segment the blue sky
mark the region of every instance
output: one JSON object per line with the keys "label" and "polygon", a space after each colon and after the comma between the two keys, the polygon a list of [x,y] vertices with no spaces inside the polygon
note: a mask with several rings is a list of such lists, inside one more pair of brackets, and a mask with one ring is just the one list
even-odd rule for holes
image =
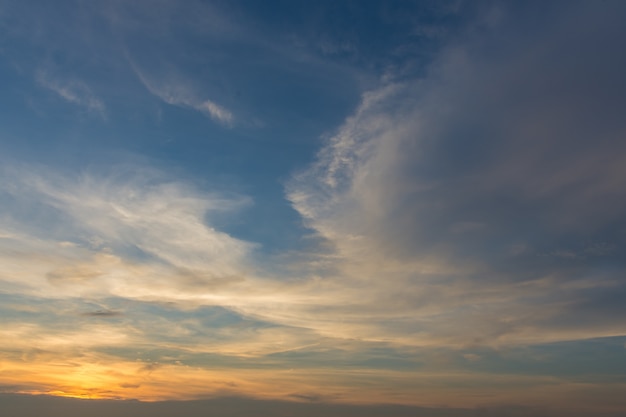
{"label": "blue sky", "polygon": [[[286,2],[218,1],[18,1],[0,0],[0,307],[0,399],[11,405],[37,394],[41,404],[72,407],[49,396],[113,400],[161,401],[164,410],[179,403],[190,415],[205,407],[224,407],[233,415],[244,415],[250,404],[278,413],[345,415],[423,413],[446,415],[618,415],[626,410],[623,397],[626,360],[626,217],[626,98],[625,7],[621,2],[397,1]],[[151,413],[132,402],[118,402],[129,413]]]}

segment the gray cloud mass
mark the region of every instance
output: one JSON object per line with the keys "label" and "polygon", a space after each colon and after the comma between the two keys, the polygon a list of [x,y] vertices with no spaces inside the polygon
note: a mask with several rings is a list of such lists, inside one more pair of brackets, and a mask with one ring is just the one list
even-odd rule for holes
{"label": "gray cloud mass", "polygon": [[[343,270],[357,269],[361,279],[378,288],[379,282],[404,282],[402,294],[396,294],[396,308],[411,310],[424,302],[445,305],[450,320],[458,310],[460,322],[471,321],[479,343],[526,332],[546,332],[566,338],[588,337],[593,328],[612,336],[626,331],[619,314],[608,314],[610,294],[621,293],[625,285],[626,199],[626,123],[622,115],[626,104],[626,85],[619,74],[626,70],[626,57],[620,40],[626,37],[623,19],[626,9],[614,3],[598,7],[581,2],[558,14],[548,8],[547,17],[535,19],[532,30],[520,30],[530,23],[513,8],[504,11],[493,25],[445,48],[424,77],[391,84],[365,94],[361,106],[320,152],[316,163],[295,177],[288,190],[289,198],[311,228],[334,246]],[[378,266],[397,261],[399,279]],[[433,332],[446,332],[447,319]],[[358,269],[364,257],[375,260]],[[580,337],[569,332],[576,327],[581,331]]]}

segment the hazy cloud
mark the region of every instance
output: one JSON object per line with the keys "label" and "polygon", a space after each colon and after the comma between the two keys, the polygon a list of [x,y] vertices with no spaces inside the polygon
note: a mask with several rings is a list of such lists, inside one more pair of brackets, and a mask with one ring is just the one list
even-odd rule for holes
{"label": "hazy cloud", "polygon": [[166,103],[172,105],[190,108],[202,113],[214,120],[226,126],[230,126],[234,123],[235,117],[231,111],[211,100],[199,98],[189,82],[178,79],[180,77],[174,75],[159,77],[149,75],[146,71],[142,70],[129,58],[132,68],[139,79],[148,91]]}
{"label": "hazy cloud", "polygon": [[[370,309],[382,315],[387,307],[406,319],[402,341],[437,339],[437,343],[531,343],[623,334],[626,328],[609,314],[598,320],[585,320],[571,303],[580,297],[597,306],[604,305],[600,293],[622,291],[624,235],[616,230],[624,230],[624,142],[620,140],[626,127],[617,109],[626,105],[618,68],[626,69],[618,41],[626,35],[612,7],[592,9],[580,3],[560,16],[553,15],[530,33],[520,32],[516,15],[504,9],[487,30],[471,34],[444,49],[424,77],[383,86],[365,94],[358,109],[329,140],[312,166],[296,175],[288,188],[288,196],[307,224],[333,248],[335,258],[326,258],[349,288],[364,287],[377,294]],[[601,242],[615,249],[599,257],[578,256]],[[584,30],[577,30],[582,15],[588,24]],[[576,328],[558,324],[570,320],[578,322]],[[597,293],[575,289],[598,286]],[[505,48],[494,39],[511,39]],[[367,300],[366,292],[351,299]],[[393,333],[389,326],[377,334]]]}
{"label": "hazy cloud", "polygon": [[46,70],[39,70],[36,75],[36,79],[41,86],[53,92],[66,101],[73,104],[86,108],[88,111],[96,113],[102,118],[106,118],[106,107],[102,100],[98,98],[86,84],[80,80],[74,79],[62,80],[56,77],[51,76]]}

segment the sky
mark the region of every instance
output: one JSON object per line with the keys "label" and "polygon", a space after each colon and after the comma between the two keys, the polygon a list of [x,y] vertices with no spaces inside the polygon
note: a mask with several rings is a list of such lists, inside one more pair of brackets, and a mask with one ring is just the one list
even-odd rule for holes
{"label": "sky", "polygon": [[14,416],[97,416],[326,416],[509,417],[622,416],[626,413],[626,15],[623,1],[419,1],[69,0],[0,0],[0,406]]}

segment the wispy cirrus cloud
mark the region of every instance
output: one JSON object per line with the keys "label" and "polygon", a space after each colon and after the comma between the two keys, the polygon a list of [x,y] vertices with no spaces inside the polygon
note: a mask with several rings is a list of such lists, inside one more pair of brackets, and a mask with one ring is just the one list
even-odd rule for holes
{"label": "wispy cirrus cloud", "polygon": [[87,84],[77,79],[63,79],[51,75],[48,71],[40,70],[36,74],[36,80],[41,86],[51,91],[64,100],[68,102],[87,109],[88,111],[96,113],[102,118],[106,118],[106,107],[103,101],[94,94]]}
{"label": "wispy cirrus cloud", "polygon": [[[6,213],[1,226],[8,231],[3,239],[3,246],[10,249],[13,259],[39,258],[39,262],[32,264],[33,270],[15,274],[5,270],[2,276],[44,294],[75,294],[76,290],[104,294],[128,291],[146,296],[173,289],[170,284],[177,282],[182,285],[173,293],[190,291],[195,292],[198,288],[213,289],[239,282],[245,277],[246,257],[255,245],[233,238],[206,225],[202,217],[212,211],[234,210],[248,203],[246,199],[201,196],[185,185],[174,182],[162,182],[148,171],[134,174],[133,179],[120,182],[117,178],[99,179],[86,175],[75,181],[52,173],[41,176],[32,171],[6,175],[8,187],[4,186]],[[53,221],[57,226],[46,229],[44,225],[30,223],[22,210],[28,206],[28,213],[39,212],[44,222]],[[4,264],[8,269],[14,262]],[[167,277],[178,277],[172,281]],[[40,291],[34,289],[41,284]]]}
{"label": "wispy cirrus cloud", "polygon": [[234,123],[235,119],[234,115],[231,111],[209,99],[201,99],[187,83],[175,77],[160,77],[156,78],[143,71],[131,60],[131,65],[135,73],[141,82],[148,91],[155,96],[166,103],[171,105],[190,108],[202,113],[219,123],[226,126],[230,126]]}

